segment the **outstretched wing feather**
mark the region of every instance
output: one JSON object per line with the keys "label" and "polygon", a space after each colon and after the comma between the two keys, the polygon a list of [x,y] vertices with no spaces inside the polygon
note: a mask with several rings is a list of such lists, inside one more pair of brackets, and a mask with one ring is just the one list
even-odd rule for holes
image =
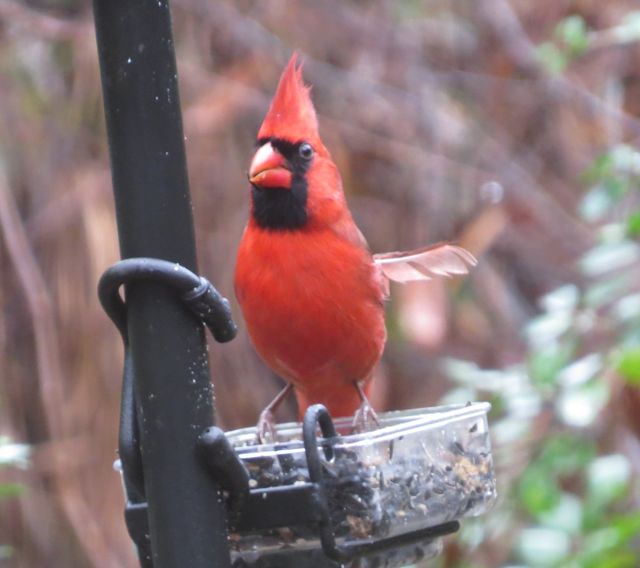
{"label": "outstretched wing feather", "polygon": [[442,243],[422,249],[403,253],[399,252],[379,254],[373,256],[375,263],[380,267],[387,278],[397,282],[405,282],[419,280],[429,280],[436,277],[467,274],[470,268],[476,265],[477,261],[473,255],[464,248],[446,243]]}

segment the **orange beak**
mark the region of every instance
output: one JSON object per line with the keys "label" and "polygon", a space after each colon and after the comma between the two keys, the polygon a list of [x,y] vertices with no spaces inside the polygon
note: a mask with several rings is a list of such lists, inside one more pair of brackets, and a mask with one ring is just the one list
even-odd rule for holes
{"label": "orange beak", "polygon": [[291,189],[292,179],[292,172],[288,169],[286,160],[268,141],[258,149],[250,165],[249,180],[252,185],[262,188],[278,188]]}

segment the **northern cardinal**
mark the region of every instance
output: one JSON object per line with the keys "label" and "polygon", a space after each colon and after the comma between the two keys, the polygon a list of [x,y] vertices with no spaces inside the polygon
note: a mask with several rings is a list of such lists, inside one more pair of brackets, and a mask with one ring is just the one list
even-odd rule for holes
{"label": "northern cardinal", "polygon": [[364,238],[354,222],[344,197],[340,174],[319,136],[317,118],[310,96],[310,88],[303,83],[302,68],[294,54],[283,72],[273,101],[257,135],[257,150],[250,165],[249,178],[251,189],[250,216],[239,247],[235,272],[235,290],[253,345],[270,368],[289,384],[262,414],[261,421],[272,420],[272,412],[290,388],[295,390],[300,416],[310,404],[323,403],[333,416],[350,416],[367,405],[365,396],[374,367],[381,357],[386,339],[383,304],[389,289],[388,281],[428,280],[436,276],[466,273],[477,261],[467,250],[450,244],[440,244],[407,253],[370,254]]}

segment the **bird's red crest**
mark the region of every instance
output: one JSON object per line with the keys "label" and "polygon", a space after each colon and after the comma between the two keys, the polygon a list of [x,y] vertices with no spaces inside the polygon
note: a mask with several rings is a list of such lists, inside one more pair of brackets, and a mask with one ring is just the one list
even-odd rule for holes
{"label": "bird's red crest", "polygon": [[282,74],[275,94],[268,112],[262,124],[258,134],[258,138],[265,138],[276,137],[292,142],[304,140],[315,146],[321,146],[318,130],[318,124],[315,110],[310,95],[310,87],[304,84],[302,76],[302,64],[298,64],[298,54],[294,53]]}

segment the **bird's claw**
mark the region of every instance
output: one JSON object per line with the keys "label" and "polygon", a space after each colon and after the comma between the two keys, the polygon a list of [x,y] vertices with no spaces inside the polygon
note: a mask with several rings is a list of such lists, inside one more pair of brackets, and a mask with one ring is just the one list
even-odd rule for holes
{"label": "bird's claw", "polygon": [[365,397],[354,416],[352,428],[354,433],[361,433],[376,429],[376,428],[380,427],[380,422],[375,412]]}
{"label": "bird's claw", "polygon": [[256,427],[258,443],[261,444],[268,444],[275,443],[277,438],[275,418],[273,413],[269,408],[265,408],[261,413]]}
{"label": "bird's claw", "polygon": [[293,388],[292,384],[288,383],[264,409],[261,413],[256,427],[258,444],[266,444],[275,443],[277,439],[276,424],[274,414]]}

